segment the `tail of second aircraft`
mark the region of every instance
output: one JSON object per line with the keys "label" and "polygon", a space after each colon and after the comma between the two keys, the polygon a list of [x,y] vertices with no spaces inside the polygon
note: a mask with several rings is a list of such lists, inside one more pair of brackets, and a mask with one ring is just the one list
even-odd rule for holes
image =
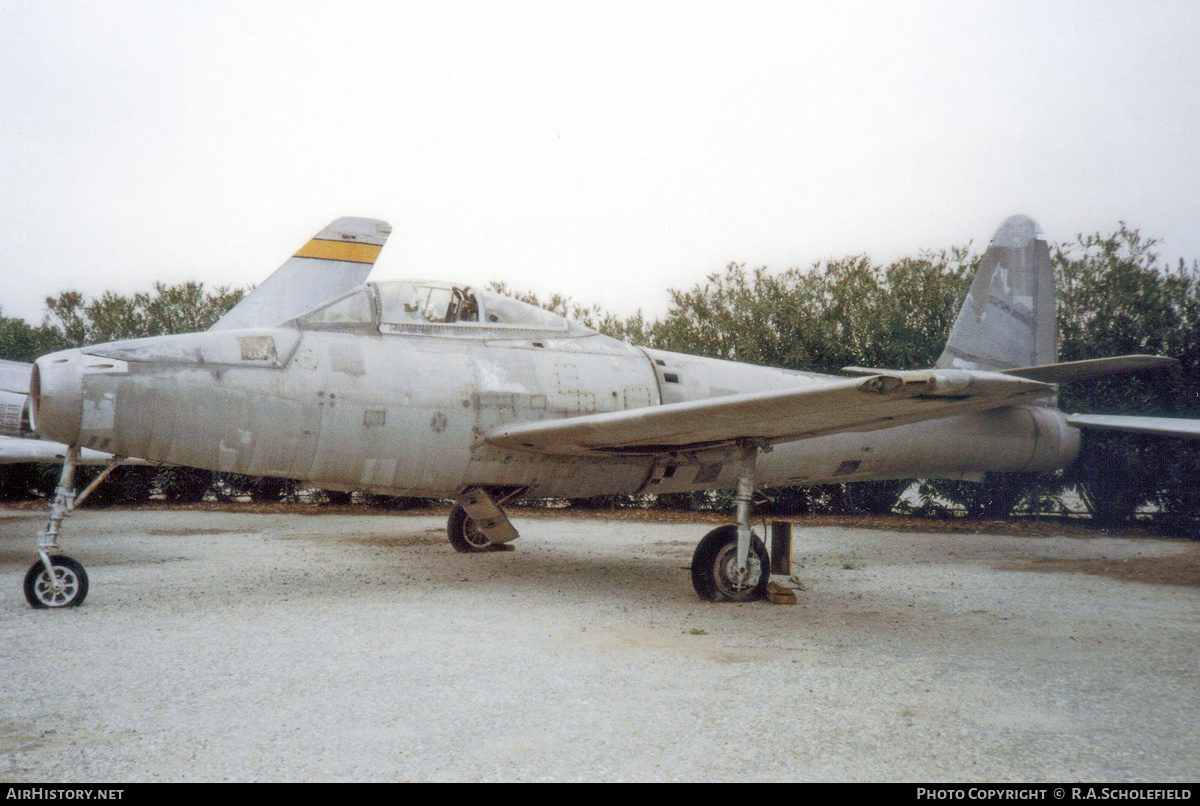
{"label": "tail of second aircraft", "polygon": [[977,273],[953,327],[947,344],[936,365],[940,368],[978,369],[996,371],[1053,364],[1057,362],[1056,296],[1054,274],[1046,241],[1038,237],[1038,227],[1031,218],[1015,214],[1000,225],[980,263]]}

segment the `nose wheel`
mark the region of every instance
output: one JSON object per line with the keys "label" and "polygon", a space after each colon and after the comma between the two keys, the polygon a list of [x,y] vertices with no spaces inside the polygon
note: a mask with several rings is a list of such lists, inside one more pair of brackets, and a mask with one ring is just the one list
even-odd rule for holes
{"label": "nose wheel", "polygon": [[87,595],[89,582],[87,573],[80,563],[64,554],[50,557],[50,571],[41,559],[30,567],[24,579],[24,592],[28,602],[34,609],[77,607],[82,604]]}

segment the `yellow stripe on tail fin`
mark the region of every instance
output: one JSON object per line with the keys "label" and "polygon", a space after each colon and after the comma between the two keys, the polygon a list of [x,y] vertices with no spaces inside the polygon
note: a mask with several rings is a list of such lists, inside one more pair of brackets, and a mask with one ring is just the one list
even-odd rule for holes
{"label": "yellow stripe on tail fin", "polygon": [[330,240],[318,238],[313,238],[293,256],[299,257],[369,264],[374,264],[383,246],[377,244]]}

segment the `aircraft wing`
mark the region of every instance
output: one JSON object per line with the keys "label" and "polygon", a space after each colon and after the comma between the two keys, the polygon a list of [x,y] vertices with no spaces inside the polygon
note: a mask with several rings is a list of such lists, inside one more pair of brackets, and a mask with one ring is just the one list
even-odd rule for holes
{"label": "aircraft wing", "polygon": [[1054,388],[1042,383],[992,372],[969,370],[899,371],[852,379],[837,379],[794,388],[733,395],[621,411],[503,426],[490,433],[486,440],[499,446],[551,454],[581,455],[590,453],[638,455],[729,446],[743,440],[774,443],[848,431],[866,431],[1021,403],[1051,395]]}
{"label": "aircraft wing", "polygon": [[1200,438],[1200,420],[1193,419],[1118,415],[1071,414],[1066,417],[1069,425],[1079,428],[1098,430],[1111,430],[1190,438]]}

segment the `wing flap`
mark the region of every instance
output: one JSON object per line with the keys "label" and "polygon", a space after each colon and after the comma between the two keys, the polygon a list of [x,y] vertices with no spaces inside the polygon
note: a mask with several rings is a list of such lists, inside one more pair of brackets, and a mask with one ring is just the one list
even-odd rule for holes
{"label": "wing flap", "polygon": [[934,370],[878,374],[870,377],[822,382],[802,387],[735,395],[562,419],[507,425],[493,431],[486,439],[497,446],[554,454],[648,454],[726,446],[745,440],[768,443],[781,442],[846,431],[866,431],[1030,401],[1053,393],[1053,388],[1041,383],[985,371]]}

